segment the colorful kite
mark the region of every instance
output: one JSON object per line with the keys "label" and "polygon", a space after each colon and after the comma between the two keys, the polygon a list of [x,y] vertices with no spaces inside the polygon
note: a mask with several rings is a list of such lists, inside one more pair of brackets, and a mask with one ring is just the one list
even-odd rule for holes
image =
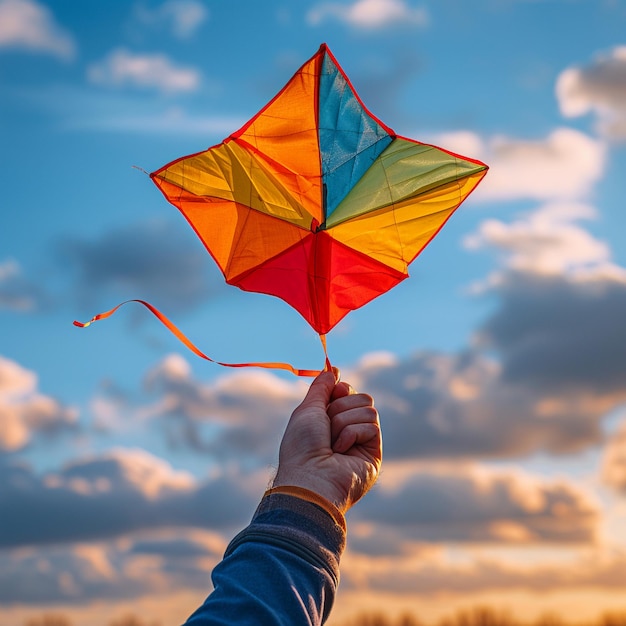
{"label": "colorful kite", "polygon": [[[486,174],[485,163],[399,136],[369,112],[325,43],[272,100],[244,126],[215,147],[176,160],[149,175],[169,201],[182,212],[224,274],[227,283],[245,290],[277,296],[295,308],[322,338],[349,312],[362,306],[408,277],[408,267]],[[173,331],[175,327],[153,308],[149,307]]]}

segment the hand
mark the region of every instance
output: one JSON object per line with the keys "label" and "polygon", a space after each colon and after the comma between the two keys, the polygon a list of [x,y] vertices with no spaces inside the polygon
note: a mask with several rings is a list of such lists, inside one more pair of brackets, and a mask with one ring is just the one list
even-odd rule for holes
{"label": "hand", "polygon": [[313,382],[304,400],[294,411],[286,428],[280,447],[278,470],[272,487],[289,485],[302,487],[316,492],[344,512],[365,494],[376,481],[382,463],[382,440],[378,414],[371,397],[362,393],[357,393],[345,382],[337,383],[333,372],[323,372]]}

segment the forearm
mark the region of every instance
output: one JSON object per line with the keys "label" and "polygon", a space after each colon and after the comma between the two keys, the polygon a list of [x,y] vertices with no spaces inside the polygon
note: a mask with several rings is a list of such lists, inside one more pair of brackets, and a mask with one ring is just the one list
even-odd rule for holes
{"label": "forearm", "polygon": [[214,590],[204,603],[188,620],[188,626],[263,624],[296,626],[303,625],[319,626],[325,622],[331,609],[339,579],[339,560],[345,545],[345,527],[341,514],[322,502],[315,504],[314,493],[308,502],[307,493],[302,491],[299,497],[282,493],[271,493],[263,498],[249,526],[233,539],[227,549],[223,560],[213,571]]}

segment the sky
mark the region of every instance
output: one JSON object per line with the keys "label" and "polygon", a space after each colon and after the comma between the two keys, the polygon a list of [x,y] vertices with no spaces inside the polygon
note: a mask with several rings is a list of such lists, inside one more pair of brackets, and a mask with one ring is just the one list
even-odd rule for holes
{"label": "sky", "polygon": [[76,3],[69,0],[0,0],[0,518],[0,626],[12,626],[45,611],[63,612],[77,624],[101,626],[129,609],[165,623],[181,623],[210,592],[210,572],[232,536],[247,524],[276,466],[278,444],[289,415],[306,391],[308,380],[260,369],[228,370],[194,357],[146,310],[130,303],[109,319],[82,330],[71,325],[130,298],[144,298],[164,312],[205,352],[219,361],[287,361],[301,368],[321,368],[325,359],[315,331],[282,300],[229,287],[177,208],[168,204],[145,173],[220,142],[264,106],[325,41],[368,108],[397,133],[484,161],[491,167],[487,176],[410,268],[411,278],[344,319],[328,336],[329,357],[350,384],[374,396],[383,427],[384,467],[377,487],[348,514],[349,536],[332,624],[370,607],[392,613],[407,609],[428,622],[468,606],[490,605],[527,619],[549,611],[580,620],[608,610],[625,610],[626,560],[626,215],[623,202],[626,161],[626,4],[623,0],[263,0],[143,0]]}

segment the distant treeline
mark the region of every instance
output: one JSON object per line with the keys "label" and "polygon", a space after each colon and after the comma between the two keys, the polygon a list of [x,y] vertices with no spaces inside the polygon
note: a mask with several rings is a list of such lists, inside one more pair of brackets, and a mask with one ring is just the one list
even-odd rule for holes
{"label": "distant treeline", "polygon": [[[434,626],[626,626],[626,611],[619,613],[606,613],[595,619],[590,621],[571,620],[555,614],[546,614],[532,621],[525,621],[517,619],[509,613],[489,608],[477,608],[471,610],[459,612],[450,617],[439,620]],[[390,617],[382,612],[378,613],[369,613],[362,614],[348,620],[337,622],[332,619],[328,621],[327,626],[431,626],[418,619],[415,615],[407,613],[395,618]],[[66,616],[62,614],[47,613],[35,618],[31,618],[24,622],[24,626],[79,626]],[[135,615],[131,614],[109,621],[108,626],[163,626],[157,621],[146,620]]]}
{"label": "distant treeline", "polygon": [[[28,619],[23,626],[76,626],[74,622],[66,616],[62,614],[52,613],[46,613],[37,617]],[[161,626],[161,623],[157,621],[147,621],[135,615],[129,614],[120,618],[116,618],[109,622],[108,626]]]}
{"label": "distant treeline", "polygon": [[[572,620],[552,613],[543,615],[532,621],[517,620],[511,613],[486,607],[462,611],[438,621],[434,626],[626,626],[626,611],[618,613],[606,613],[595,619],[586,621]],[[382,612],[378,613],[369,612],[341,622],[329,621],[327,626],[430,626],[411,613],[406,613],[396,618],[392,618]]]}

